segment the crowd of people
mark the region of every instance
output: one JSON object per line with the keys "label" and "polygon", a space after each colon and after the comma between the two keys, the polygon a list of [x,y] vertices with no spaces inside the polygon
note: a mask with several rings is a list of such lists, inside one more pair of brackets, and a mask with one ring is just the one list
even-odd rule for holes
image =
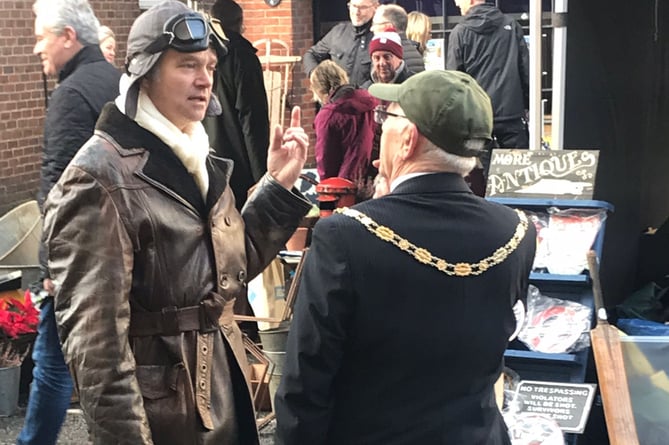
{"label": "crowd of people", "polygon": [[[30,288],[41,311],[33,358],[35,364],[25,423],[16,444],[55,444],[74,390],[87,422],[93,444],[198,444],[251,445],[259,443],[243,336],[233,314],[251,314],[246,292],[248,283],[276,257],[312,205],[294,186],[312,149],[320,178],[342,177],[359,186],[358,205],[318,221],[302,275],[288,343],[286,368],[276,398],[278,444],[510,444],[492,388],[501,372],[503,352],[514,323],[512,306],[525,296],[535,248],[534,228],[523,215],[475,195],[463,179],[487,156],[495,138],[517,129],[519,115],[506,104],[523,102],[492,90],[491,74],[472,62],[476,57],[500,59],[498,45],[518,45],[507,56],[522,59],[527,51],[515,28],[509,39],[499,37],[499,27],[511,26],[498,10],[477,0],[458,0],[463,14],[490,17],[485,33],[474,38],[468,21],[454,31],[458,44],[472,38],[476,44],[448,47],[453,70],[426,71],[422,56],[429,33],[429,18],[377,0],[349,0],[349,20],[338,24],[304,54],[303,64],[320,110],[313,122],[316,140],[310,143],[299,107],[292,108],[289,126],[270,128],[262,68],[253,46],[244,36],[244,11],[234,0],[216,0],[206,16],[175,0],[164,0],[141,14],[130,27],[122,68],[117,68],[116,35],[100,23],[87,0],[35,0],[35,47],[46,76],[59,76],[46,113],[39,202],[43,216],[40,280]],[[448,365],[452,383],[435,388],[424,364],[437,359],[432,375]],[[518,65],[520,79],[509,91],[523,95],[522,65]],[[436,343],[436,354],[416,345]]]}

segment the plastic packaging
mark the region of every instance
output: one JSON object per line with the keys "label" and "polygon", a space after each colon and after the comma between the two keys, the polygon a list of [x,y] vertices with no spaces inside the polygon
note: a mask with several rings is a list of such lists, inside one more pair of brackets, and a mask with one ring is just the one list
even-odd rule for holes
{"label": "plastic packaging", "polygon": [[607,215],[604,209],[569,209],[561,210],[552,206],[545,212],[526,212],[535,226],[537,233],[537,247],[533,267],[533,271],[545,271],[555,274],[575,275],[580,274],[587,269],[586,253],[592,246],[597,235]]}
{"label": "plastic packaging", "polygon": [[519,376],[511,369],[505,367],[504,374],[504,380],[505,384],[503,417],[507,426],[512,445],[565,445],[564,435],[557,422],[550,417],[545,415],[519,411],[523,404],[522,401],[524,396],[517,391],[517,387],[520,382]]}
{"label": "plastic packaging", "polygon": [[547,353],[556,353],[573,352],[589,347],[590,343],[589,333],[591,325],[591,309],[580,303],[544,296],[536,286],[530,285],[528,289],[526,321],[518,336],[519,340],[523,342],[530,350]]}

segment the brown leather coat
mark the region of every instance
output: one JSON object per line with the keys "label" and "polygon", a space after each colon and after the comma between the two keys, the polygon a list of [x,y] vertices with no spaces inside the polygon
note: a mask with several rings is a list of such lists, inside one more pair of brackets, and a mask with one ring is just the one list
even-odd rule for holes
{"label": "brown leather coat", "polygon": [[108,104],[104,109],[93,136],[72,161],[48,197],[45,210],[45,237],[49,250],[49,267],[58,289],[55,310],[65,358],[73,376],[94,444],[256,444],[258,440],[250,395],[244,377],[246,359],[239,330],[232,318],[235,299],[246,299],[246,282],[260,272],[275,256],[311,205],[300,195],[287,190],[266,175],[240,215],[235,209],[233,196],[227,184],[231,167],[228,161],[210,155],[207,162],[210,184],[207,200],[203,199],[193,180],[169,147]]}

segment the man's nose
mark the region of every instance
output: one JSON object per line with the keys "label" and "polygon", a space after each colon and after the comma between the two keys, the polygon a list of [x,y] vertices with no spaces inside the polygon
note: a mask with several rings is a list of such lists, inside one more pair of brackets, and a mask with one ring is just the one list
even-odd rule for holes
{"label": "man's nose", "polygon": [[199,73],[196,80],[198,86],[202,87],[203,88],[210,88],[213,84],[213,74],[209,72],[208,68],[203,68]]}

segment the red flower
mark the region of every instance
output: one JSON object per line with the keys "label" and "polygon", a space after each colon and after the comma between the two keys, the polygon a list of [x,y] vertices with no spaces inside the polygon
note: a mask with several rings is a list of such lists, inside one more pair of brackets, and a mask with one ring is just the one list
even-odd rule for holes
{"label": "red flower", "polygon": [[17,299],[8,299],[0,300],[0,337],[3,336],[11,338],[16,338],[19,334],[35,333],[39,319],[39,312],[32,304],[30,292],[26,291],[23,303]]}

